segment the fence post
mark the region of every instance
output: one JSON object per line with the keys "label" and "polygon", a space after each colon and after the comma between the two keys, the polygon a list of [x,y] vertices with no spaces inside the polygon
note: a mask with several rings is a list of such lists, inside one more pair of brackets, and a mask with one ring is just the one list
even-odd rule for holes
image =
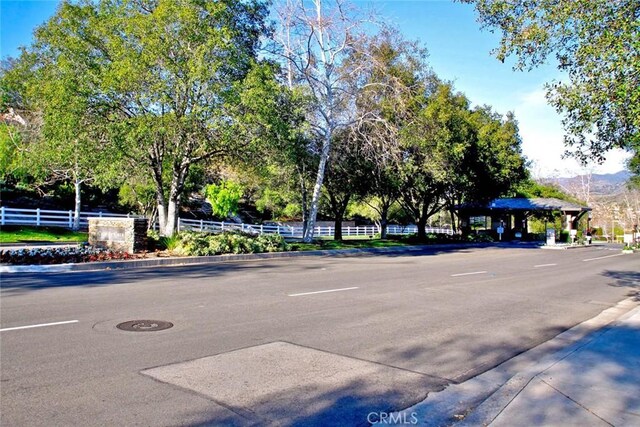
{"label": "fence post", "polygon": [[264,234],[263,228],[263,224],[260,224],[260,234]]}
{"label": "fence post", "polygon": [[179,233],[180,232],[180,228],[181,220],[178,216],[177,225],[177,230],[175,230]]}
{"label": "fence post", "polygon": [[130,213],[127,213],[127,214],[126,218],[130,218]]}
{"label": "fence post", "polygon": [[278,224],[277,229],[277,234],[280,235],[280,227]]}
{"label": "fence post", "polygon": [[70,210],[68,212],[68,228],[73,228],[73,212],[74,211]]}
{"label": "fence post", "polygon": [[3,206],[1,207],[0,208],[0,225],[5,225],[5,207]]}
{"label": "fence post", "polygon": [[203,221],[201,218],[200,223],[200,232],[204,231],[203,230]]}
{"label": "fence post", "polygon": [[99,212],[99,217],[102,218],[102,211]]}
{"label": "fence post", "polygon": [[39,226],[41,225],[40,210],[40,208],[37,208],[36,211],[36,225]]}

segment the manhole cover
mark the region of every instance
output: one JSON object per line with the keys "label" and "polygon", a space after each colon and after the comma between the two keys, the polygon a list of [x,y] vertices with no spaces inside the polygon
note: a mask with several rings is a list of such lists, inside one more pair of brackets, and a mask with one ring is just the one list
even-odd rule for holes
{"label": "manhole cover", "polygon": [[115,326],[118,328],[125,331],[142,332],[147,332],[158,331],[168,329],[174,325],[171,323],[166,321],[152,320],[135,320],[121,323]]}

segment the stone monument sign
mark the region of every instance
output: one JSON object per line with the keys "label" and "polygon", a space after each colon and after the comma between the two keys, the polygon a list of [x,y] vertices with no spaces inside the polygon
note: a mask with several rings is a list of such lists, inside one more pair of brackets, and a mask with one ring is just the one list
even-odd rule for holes
{"label": "stone monument sign", "polygon": [[148,220],[145,218],[88,218],[89,226],[88,241],[90,245],[99,248],[132,253],[146,250],[147,246],[147,228]]}

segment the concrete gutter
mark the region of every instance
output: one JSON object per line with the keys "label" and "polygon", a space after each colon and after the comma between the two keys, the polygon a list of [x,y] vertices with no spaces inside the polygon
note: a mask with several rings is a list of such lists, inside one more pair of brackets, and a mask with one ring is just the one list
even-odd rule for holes
{"label": "concrete gutter", "polygon": [[331,250],[323,250],[246,254],[231,254],[212,256],[173,257],[82,263],[39,265],[0,265],[0,273],[55,272],[90,271],[141,268],[167,266],[177,266],[203,264],[214,264],[226,262],[285,258],[331,256],[381,255],[388,254],[412,254],[429,252],[441,250],[457,250],[475,248],[511,248],[518,247],[539,248],[539,243],[520,243],[516,244],[506,243],[471,243],[469,244],[447,244],[404,246],[380,248],[362,248]]}

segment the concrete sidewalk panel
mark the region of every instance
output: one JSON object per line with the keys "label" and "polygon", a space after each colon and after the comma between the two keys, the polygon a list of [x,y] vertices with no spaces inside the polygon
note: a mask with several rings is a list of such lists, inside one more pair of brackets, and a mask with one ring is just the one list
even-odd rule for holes
{"label": "concrete sidewalk panel", "polygon": [[611,327],[597,339],[592,341],[578,351],[539,375],[540,378],[561,392],[599,416],[614,425],[640,425],[640,331],[640,312],[632,318]]}
{"label": "concrete sidewalk panel", "polygon": [[553,388],[539,378],[534,378],[494,420],[490,425],[493,427],[533,426],[560,427],[573,426],[580,427],[587,426],[594,427],[611,425]]}

